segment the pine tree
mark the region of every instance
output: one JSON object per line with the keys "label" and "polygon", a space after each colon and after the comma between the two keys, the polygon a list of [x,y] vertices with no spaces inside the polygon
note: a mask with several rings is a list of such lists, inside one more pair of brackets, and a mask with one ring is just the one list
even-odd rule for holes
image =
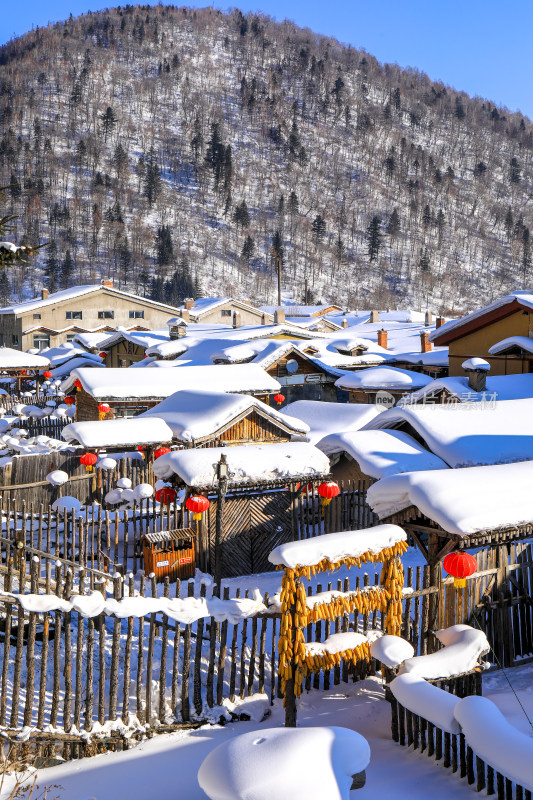
{"label": "pine tree", "polygon": [[164,266],[172,263],[174,255],[172,237],[169,224],[158,227],[156,238],[157,260],[159,266]]}
{"label": "pine tree", "polygon": [[395,238],[399,234],[400,228],[400,219],[399,214],[397,208],[394,208],[389,219],[386,230],[387,234],[393,238]]}
{"label": "pine tree", "polygon": [[243,246],[241,254],[241,258],[248,263],[249,263],[253,255],[255,248],[254,240],[249,234],[245,240]]}
{"label": "pine tree", "polygon": [[274,232],[272,243],[272,257],[275,264],[277,267],[278,262],[283,266],[284,260],[284,249],[282,236],[279,229]]}
{"label": "pine tree", "polygon": [[288,200],[288,204],[287,205],[290,216],[291,214],[291,219],[298,214],[299,210],[299,205],[298,198],[294,190],[291,190]]}
{"label": "pine tree", "polygon": [[504,223],[508,240],[510,240],[512,236],[514,224],[514,221],[511,206],[509,206],[506,214]]}
{"label": "pine tree", "polygon": [[0,302],[2,306],[6,306],[9,302],[11,295],[11,287],[9,279],[6,272],[3,268],[0,272]]}
{"label": "pine tree", "polygon": [[69,249],[67,249],[64,258],[63,262],[61,266],[61,273],[60,280],[62,288],[68,288],[72,285],[75,266]]}
{"label": "pine tree", "polygon": [[161,189],[161,181],[160,170],[156,159],[156,155],[153,147],[152,147],[149,154],[148,159],[145,163],[145,168],[144,177],[145,181],[144,194],[147,199],[150,206],[156,201]]}
{"label": "pine tree", "polygon": [[315,218],[312,223],[312,229],[315,241],[315,245],[322,241],[326,233],[326,223],[323,217],[319,213]]}
{"label": "pine tree", "polygon": [[377,259],[382,243],[381,220],[379,216],[374,216],[370,222],[367,229],[368,252],[370,263]]}
{"label": "pine tree", "polygon": [[218,190],[226,157],[226,149],[222,141],[220,134],[220,124],[217,122],[211,124],[211,137],[208,142],[205,158],[205,161],[211,169],[214,177],[215,190]]}
{"label": "pine tree", "polygon": [[517,159],[514,157],[510,159],[509,176],[510,183],[517,184],[521,181],[521,168]]}
{"label": "pine tree", "polygon": [[243,229],[249,227],[250,223],[250,216],[248,208],[244,198],[240,205],[236,206],[235,211],[233,215],[233,221],[239,226]]}
{"label": "pine tree", "polygon": [[114,112],[112,107],[108,106],[103,114],[100,115],[100,119],[102,123],[102,127],[104,134],[104,141],[108,142],[107,141],[107,137],[112,131],[116,124],[117,120]]}

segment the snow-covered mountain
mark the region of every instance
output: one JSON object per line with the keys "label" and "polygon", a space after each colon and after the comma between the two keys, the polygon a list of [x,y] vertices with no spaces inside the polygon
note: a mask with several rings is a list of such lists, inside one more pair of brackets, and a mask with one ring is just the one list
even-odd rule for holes
{"label": "snow-covered mountain", "polygon": [[533,124],[526,118],[436,83],[420,72],[379,64],[372,56],[287,22],[277,23],[264,16],[170,7],[129,6],[81,16],[31,32],[0,49],[0,182],[11,185],[6,212],[20,215],[18,235],[33,243],[54,240],[28,267],[14,267],[0,283],[0,300],[19,299],[43,283],[54,288],[113,275],[118,284],[174,303],[189,293],[231,295],[257,303],[275,300],[277,264],[282,261],[283,289],[300,301],[308,287],[308,298],[364,308],[409,305],[449,314],[468,309],[532,282],[529,227],[533,224]]}

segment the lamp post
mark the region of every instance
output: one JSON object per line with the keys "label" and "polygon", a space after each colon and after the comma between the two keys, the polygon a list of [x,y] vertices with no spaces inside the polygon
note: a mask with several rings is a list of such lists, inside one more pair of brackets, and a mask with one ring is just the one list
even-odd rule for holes
{"label": "lamp post", "polygon": [[216,518],[215,541],[214,588],[214,593],[220,596],[220,588],[222,565],[222,555],[221,551],[224,504],[229,474],[226,454],[222,453],[219,461],[215,465],[217,481],[218,480]]}

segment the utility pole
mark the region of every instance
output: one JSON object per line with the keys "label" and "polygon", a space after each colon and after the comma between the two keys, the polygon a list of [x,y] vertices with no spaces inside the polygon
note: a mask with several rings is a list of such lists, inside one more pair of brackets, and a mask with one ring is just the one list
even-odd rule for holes
{"label": "utility pole", "polygon": [[304,280],[304,292],[305,290],[304,298],[304,302],[307,307],[308,303],[308,283],[307,276]]}
{"label": "utility pole", "polygon": [[219,461],[215,465],[218,484],[217,495],[215,541],[214,588],[214,593],[220,597],[220,589],[222,566],[222,537],[225,496],[226,496],[229,473],[226,454],[222,453]]}
{"label": "utility pole", "polygon": [[281,307],[281,259],[279,255],[277,255],[277,277],[278,299],[278,306]]}

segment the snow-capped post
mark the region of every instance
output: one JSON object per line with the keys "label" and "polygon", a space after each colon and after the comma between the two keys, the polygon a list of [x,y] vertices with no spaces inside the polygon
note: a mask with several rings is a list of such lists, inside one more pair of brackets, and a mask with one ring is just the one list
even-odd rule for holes
{"label": "snow-capped post", "polygon": [[219,462],[215,465],[218,484],[217,493],[216,523],[215,538],[215,549],[214,584],[213,594],[219,597],[222,568],[221,548],[223,521],[224,504],[229,474],[226,454],[222,452]]}

